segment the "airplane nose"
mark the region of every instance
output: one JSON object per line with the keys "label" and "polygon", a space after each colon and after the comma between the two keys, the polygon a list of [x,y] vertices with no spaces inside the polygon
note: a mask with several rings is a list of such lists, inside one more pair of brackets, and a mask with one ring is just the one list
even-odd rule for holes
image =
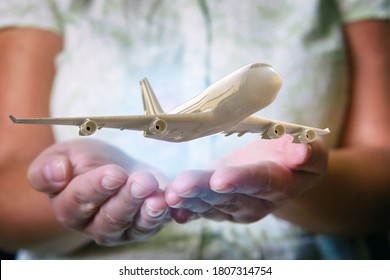
{"label": "airplane nose", "polygon": [[251,99],[254,102],[259,106],[263,108],[267,106],[272,103],[277,96],[278,92],[282,85],[282,79],[280,75],[270,65],[261,63],[257,63],[252,65],[248,71],[247,82],[246,80],[247,89],[250,93]]}

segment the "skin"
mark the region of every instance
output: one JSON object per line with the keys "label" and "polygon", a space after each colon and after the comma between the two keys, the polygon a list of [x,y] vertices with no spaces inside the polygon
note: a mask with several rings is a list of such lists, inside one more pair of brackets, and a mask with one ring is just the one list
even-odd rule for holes
{"label": "skin", "polygon": [[[0,133],[7,137],[0,137],[0,221],[3,226],[0,235],[0,244],[3,249],[13,250],[33,244],[51,243],[46,240],[55,240],[64,237],[62,229],[57,222],[49,202],[43,193],[38,193],[32,189],[27,179],[27,169],[32,160],[45,148],[55,142],[49,128],[45,127],[27,128],[20,128],[10,125],[7,119],[8,112],[15,111],[21,114],[36,115],[48,115],[49,94],[55,72],[54,65],[54,57],[62,49],[62,41],[59,37],[47,32],[28,30],[5,29],[0,32],[0,110],[1,114],[0,123]],[[16,208],[18,213],[14,215]]]}
{"label": "skin", "polygon": [[[110,245],[146,239],[164,225],[171,216],[180,223],[199,217],[243,223],[255,222],[271,212],[314,232],[343,235],[357,235],[389,228],[389,183],[388,170],[390,154],[387,136],[389,126],[387,117],[389,100],[387,79],[389,72],[388,41],[388,21],[366,21],[349,25],[344,29],[350,56],[351,74],[351,100],[342,140],[338,148],[328,151],[321,141],[308,144],[292,144],[287,136],[275,141],[258,140],[211,164],[210,170],[185,171],[169,184],[161,174],[145,165],[135,161],[107,144],[87,139],[55,144],[49,126],[12,126],[5,115],[0,118],[0,131],[8,137],[0,137],[0,221],[4,229],[0,233],[0,247],[8,249],[29,248],[37,251],[63,253],[60,244],[67,244],[65,251],[72,251],[93,240],[99,244]],[[62,39],[52,33],[35,30],[9,29],[0,32],[0,111],[28,117],[47,115],[51,85],[55,74],[54,59],[62,47]],[[116,157],[107,156],[107,151],[112,152]],[[20,175],[28,173],[28,178]],[[159,189],[167,186],[164,192]]]}
{"label": "skin", "polygon": [[52,146],[43,152],[33,163],[28,173],[29,180],[34,184],[36,190],[46,193],[50,196],[53,209],[59,222],[67,227],[84,233],[101,245],[116,245],[124,242],[144,240],[148,238],[161,228],[170,218],[169,210],[159,186],[165,183],[164,178],[147,166],[133,160],[117,149],[102,142],[90,140],[79,140]]}
{"label": "skin", "polygon": [[[165,184],[162,175],[141,163],[135,161],[107,144],[90,140],[54,145],[54,140],[50,127],[42,126],[27,126],[21,127],[10,125],[5,114],[0,119],[0,133],[8,137],[0,137],[0,221],[3,225],[0,234],[0,247],[4,250],[13,251],[23,247],[38,252],[65,253],[76,249],[93,240],[99,244],[114,245],[127,241],[144,240],[154,233],[169,219],[168,207],[159,188],[160,184]],[[48,114],[50,92],[55,71],[54,62],[55,57],[62,49],[62,38],[49,32],[30,29],[8,29],[0,32],[0,91],[1,97],[0,112],[16,112],[21,115],[41,116]],[[28,167],[35,160],[28,173]],[[32,188],[30,181],[34,186],[39,192]]]}
{"label": "skin", "polygon": [[[225,158],[222,165],[217,165],[216,171],[186,173],[179,175],[166,191],[167,202],[172,207],[185,207],[185,211],[179,209],[173,212],[173,216],[181,223],[198,215],[217,220],[225,219],[237,222],[249,222],[257,220],[271,212],[276,215],[299,225],[310,231],[321,233],[346,236],[366,234],[378,230],[387,230],[390,225],[389,210],[390,200],[389,176],[390,156],[388,136],[389,122],[389,38],[389,21],[368,21],[351,24],[345,27],[346,41],[349,53],[351,104],[340,146],[329,151],[328,155],[316,142],[311,145],[311,155],[305,153],[306,161],[290,151],[291,147],[285,147],[284,156],[278,158],[277,150],[284,148],[275,141],[268,143],[259,140]],[[214,201],[205,201],[201,195],[194,199],[187,194],[205,193],[205,189],[223,194],[224,198],[220,197]],[[262,188],[271,189],[270,193],[262,193]],[[234,202],[239,207],[230,207],[228,202]],[[326,169],[326,160],[328,156],[328,164]],[[231,167],[225,168],[226,163]],[[198,209],[193,210],[194,204]]]}
{"label": "skin", "polygon": [[310,230],[321,233],[345,235],[357,235],[390,228],[390,183],[389,170],[390,162],[389,121],[389,107],[390,101],[388,80],[390,68],[389,41],[389,21],[373,21],[355,22],[345,27],[345,38],[349,55],[351,100],[344,131],[339,148],[332,150],[329,154],[329,160],[328,169],[321,181],[311,190],[285,206],[275,213],[281,217],[297,223]]}
{"label": "skin", "polygon": [[215,220],[227,220],[239,223],[247,223],[254,222],[274,211],[289,200],[299,196],[313,185],[323,173],[327,164],[327,151],[321,141],[317,141],[309,145],[303,144],[292,144],[292,137],[287,135],[279,139],[271,141],[265,140],[257,140],[248,145],[217,161],[213,164],[214,168],[209,170],[187,171],[178,176],[167,188],[165,192],[165,198],[169,205],[176,209],[172,214],[176,221],[184,222],[195,217],[204,217]]}

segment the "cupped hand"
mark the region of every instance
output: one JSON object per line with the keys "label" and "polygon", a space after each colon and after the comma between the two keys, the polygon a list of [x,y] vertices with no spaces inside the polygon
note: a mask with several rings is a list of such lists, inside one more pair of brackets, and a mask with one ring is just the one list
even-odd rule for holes
{"label": "cupped hand", "polygon": [[257,140],[219,160],[212,165],[212,169],[187,171],[179,175],[165,190],[165,198],[169,206],[173,208],[171,215],[176,221],[181,223],[199,217],[204,217],[215,220],[226,220],[241,223],[248,223],[256,221],[271,213],[288,201],[295,198],[310,188],[326,171],[328,152],[320,139],[310,144],[293,144],[290,136],[285,136],[276,140]]}
{"label": "cupped hand", "polygon": [[84,233],[100,245],[114,245],[125,242],[148,239],[170,220],[170,212],[159,185],[166,183],[162,175],[145,165],[134,160],[119,150],[103,142],[83,139],[53,145],[43,152],[31,165],[29,169],[29,180],[35,189],[46,194],[50,197],[55,214],[60,223],[66,227]]}

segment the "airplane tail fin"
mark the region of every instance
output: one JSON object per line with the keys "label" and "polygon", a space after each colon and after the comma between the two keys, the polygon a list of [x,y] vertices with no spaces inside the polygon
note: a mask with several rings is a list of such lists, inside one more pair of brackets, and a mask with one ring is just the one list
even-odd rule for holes
{"label": "airplane tail fin", "polygon": [[140,82],[142,97],[144,107],[145,115],[151,115],[164,114],[164,112],[149,83],[146,77]]}

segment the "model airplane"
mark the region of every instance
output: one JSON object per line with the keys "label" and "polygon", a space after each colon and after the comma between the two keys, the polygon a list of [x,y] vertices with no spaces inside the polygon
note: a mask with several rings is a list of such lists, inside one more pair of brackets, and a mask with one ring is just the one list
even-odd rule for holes
{"label": "model airplane", "polygon": [[277,139],[286,133],[291,134],[294,138],[293,142],[300,143],[308,143],[314,141],[318,135],[323,135],[329,133],[329,129],[320,129],[256,117],[251,115],[272,103],[276,97],[282,83],[281,78],[272,67],[266,64],[257,63],[245,66],[219,80],[207,88],[204,92],[167,113],[163,111],[151,87],[146,78],[140,82],[145,115],[60,118],[39,118],[19,119],[12,116],[9,117],[14,123],[23,124],[67,125],[78,126],[80,136],[93,135],[100,128],[114,128],[122,130],[134,130],[143,131],[144,137],[173,142],[180,142],[187,141],[221,132],[227,136],[236,133],[240,136],[246,133],[260,133],[263,139]]}

